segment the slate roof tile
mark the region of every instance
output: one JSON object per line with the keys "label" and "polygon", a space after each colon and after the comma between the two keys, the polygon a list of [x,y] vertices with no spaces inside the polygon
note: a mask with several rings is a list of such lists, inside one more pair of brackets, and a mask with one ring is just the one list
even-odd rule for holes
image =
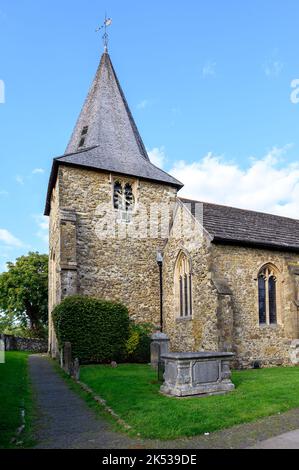
{"label": "slate roof tile", "polygon": [[249,246],[253,246],[299,252],[299,220],[255,211],[241,209],[209,203],[180,198],[182,202],[189,205],[194,216],[196,203],[203,204],[203,226],[212,237],[214,243],[223,243]]}

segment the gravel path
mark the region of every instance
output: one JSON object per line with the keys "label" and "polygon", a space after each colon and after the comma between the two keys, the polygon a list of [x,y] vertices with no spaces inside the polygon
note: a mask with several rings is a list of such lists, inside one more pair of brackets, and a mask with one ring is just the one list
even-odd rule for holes
{"label": "gravel path", "polygon": [[[278,437],[282,434],[299,429],[299,409],[295,409],[283,414],[276,415],[262,419],[256,422],[237,426],[205,436],[199,436],[188,439],[180,439],[173,441],[167,441],[132,439],[125,434],[112,431],[111,426],[104,418],[97,416],[94,412],[77,393],[71,390],[63,379],[55,370],[52,363],[46,356],[38,355],[32,355],[29,359],[29,369],[37,403],[37,416],[34,428],[37,445],[36,448],[49,449],[74,449],[78,448],[91,449],[140,449],[144,448],[153,449],[157,448],[184,449],[231,449],[257,447],[266,448],[269,442],[269,448],[273,444],[273,440],[267,442],[271,438]],[[299,432],[286,436],[290,439],[279,440],[280,445],[290,445],[294,445],[295,434],[297,439]]]}

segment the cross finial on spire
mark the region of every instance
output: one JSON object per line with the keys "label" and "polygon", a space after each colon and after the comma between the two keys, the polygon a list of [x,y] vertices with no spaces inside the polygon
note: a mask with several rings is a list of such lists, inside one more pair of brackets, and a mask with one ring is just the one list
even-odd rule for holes
{"label": "cross finial on spire", "polygon": [[104,51],[106,52],[108,51],[108,47],[109,37],[107,31],[107,27],[108,27],[112,24],[112,20],[111,18],[107,18],[107,14],[105,14],[105,17],[104,24],[100,26],[100,27],[96,29],[96,32],[98,32],[104,29],[104,35],[102,36],[104,47]]}

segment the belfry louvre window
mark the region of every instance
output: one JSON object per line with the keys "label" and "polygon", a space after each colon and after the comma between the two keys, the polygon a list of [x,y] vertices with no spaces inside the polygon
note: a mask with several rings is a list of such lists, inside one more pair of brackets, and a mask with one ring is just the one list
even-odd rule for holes
{"label": "belfry louvre window", "polygon": [[114,185],[114,189],[113,200],[114,208],[118,210],[121,209],[122,209],[122,187],[121,183],[117,181]]}
{"label": "belfry louvre window", "polygon": [[175,273],[176,278],[175,281],[177,285],[177,291],[179,311],[178,313],[180,318],[188,317],[192,317],[192,278],[190,262],[187,256],[183,253],[181,253],[178,258]]}
{"label": "belfry louvre window", "polygon": [[127,183],[125,186],[124,190],[125,202],[125,210],[132,210],[134,201],[134,199],[132,187],[131,185]]}
{"label": "belfry louvre window", "polygon": [[113,197],[113,203],[114,209],[118,211],[118,220],[124,222],[128,223],[131,221],[133,208],[134,208],[135,199],[134,198],[132,185],[128,183],[123,184],[119,181],[114,182]]}
{"label": "belfry louvre window", "polygon": [[275,273],[275,269],[269,265],[261,269],[258,278],[259,314],[259,324],[277,324],[277,277]]}

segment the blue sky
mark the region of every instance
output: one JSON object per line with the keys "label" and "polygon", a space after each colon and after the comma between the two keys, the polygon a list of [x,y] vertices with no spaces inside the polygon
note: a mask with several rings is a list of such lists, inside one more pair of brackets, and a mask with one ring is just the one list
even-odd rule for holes
{"label": "blue sky", "polygon": [[232,0],[184,1],[169,0],[144,2],[113,0],[103,2],[98,0],[44,0],[40,2],[29,0],[2,0],[0,6],[0,83],[5,84],[5,103],[0,103],[1,161],[0,186],[0,270],[4,268],[5,262],[32,249],[47,252],[47,225],[42,216],[52,157],[63,153],[99,61],[102,50],[101,35],[94,32],[102,21],[106,9],[113,22],[110,32],[110,55],[147,148],[153,160],[185,182],[185,195],[215,202],[277,213],[299,218],[299,105],[291,102],[291,82],[299,77],[298,23],[299,5],[298,0],[254,0],[241,2]]}

